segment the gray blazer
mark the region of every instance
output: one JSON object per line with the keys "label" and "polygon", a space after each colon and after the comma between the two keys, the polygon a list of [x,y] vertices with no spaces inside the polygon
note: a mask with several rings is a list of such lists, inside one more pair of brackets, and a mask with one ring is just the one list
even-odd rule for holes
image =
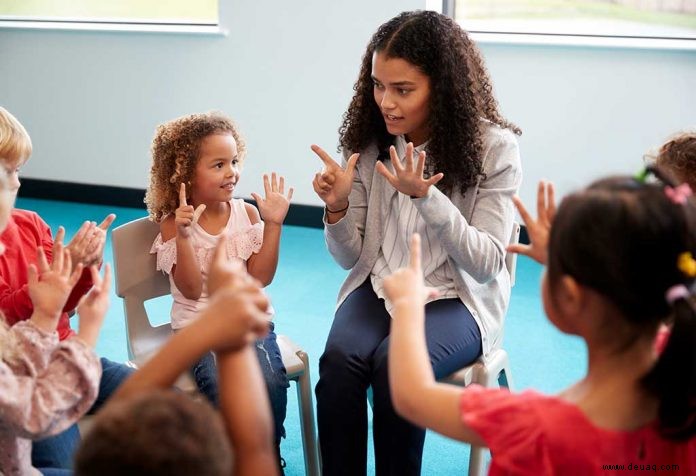
{"label": "gray blazer", "polygon": [[[517,193],[522,177],[518,145],[514,133],[487,122],[484,142],[482,164],[485,177],[463,195],[455,190],[449,198],[435,187],[430,187],[428,195],[413,202],[426,223],[440,239],[449,256],[448,261],[455,275],[455,287],[460,298],[472,314],[481,332],[484,359],[494,349],[501,345],[503,323],[511,291],[510,278],[504,259],[515,216],[512,196]],[[339,291],[337,307],[368,278],[378,256],[388,205],[396,191],[375,169],[378,153],[376,146],[370,146],[360,155],[349,200],[350,207],[346,215],[335,224],[328,224],[324,216],[326,242],[330,252],[339,265],[351,271]]]}

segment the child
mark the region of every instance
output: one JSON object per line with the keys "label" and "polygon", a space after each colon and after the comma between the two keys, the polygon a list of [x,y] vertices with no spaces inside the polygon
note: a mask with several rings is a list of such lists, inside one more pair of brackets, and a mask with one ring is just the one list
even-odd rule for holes
{"label": "child", "polygon": [[[10,327],[0,318],[0,436],[0,473],[9,476],[37,473],[31,466],[31,440],[55,434],[72,424],[88,410],[97,396],[101,367],[93,349],[108,306],[110,275],[108,265],[102,282],[95,266],[89,267],[95,285],[79,306],[80,324],[78,334],[59,342],[56,329],[64,304],[82,272],[81,263],[73,270],[69,251],[64,248],[60,240],[53,244],[54,259],[49,266],[41,247],[37,251],[39,258],[36,266],[30,264],[28,274],[28,290],[33,306],[31,318]],[[0,172],[0,232],[6,226],[12,207],[12,199],[4,172]],[[68,472],[49,468],[40,468],[44,474],[68,474]]]}
{"label": "child", "polygon": [[366,49],[352,100],[339,132],[346,167],[342,168],[317,146],[312,147],[324,164],[324,170],[315,176],[313,188],[326,205],[325,230],[328,249],[340,265],[351,270],[339,293],[335,316],[319,366],[320,378],[316,388],[318,425],[324,474],[365,474],[367,463],[367,388],[372,387],[373,395],[375,461],[377,474],[419,475],[425,432],[398,416],[391,405],[387,360],[392,303],[384,293],[383,279],[408,261],[408,237],[417,230],[427,242],[424,266],[427,283],[441,292],[427,301],[426,322],[431,364],[436,375],[443,377],[489,353],[499,342],[510,293],[510,278],[504,267],[505,250],[514,222],[514,209],[510,200],[520,185],[522,175],[516,136],[521,131],[501,116],[481,54],[470,38],[451,18],[429,11],[404,12],[380,26]]}
{"label": "child", "polygon": [[[76,458],[76,473],[80,476],[115,476],[124,474],[228,476],[232,474],[239,476],[274,475],[278,473],[268,399],[256,353],[248,344],[264,336],[269,327],[265,313],[268,305],[259,283],[249,277],[240,265],[228,263],[226,240],[224,235],[217,246],[211,265],[208,282],[211,298],[192,323],[174,335],[160,351],[120,388],[117,395],[97,417]],[[198,402],[169,389],[179,375],[211,349],[216,353],[220,378],[221,409],[227,434],[219,415],[205,402]],[[232,464],[230,442],[235,452]]]}
{"label": "child", "polygon": [[[284,196],[284,178],[264,176],[265,200],[256,194],[252,194],[260,210],[240,199],[233,199],[233,192],[239,180],[245,152],[245,145],[231,120],[218,112],[185,116],[159,126],[153,141],[150,184],[145,198],[151,218],[160,224],[161,233],[154,242],[152,252],[157,254],[157,268],[169,274],[173,300],[171,315],[173,329],[179,330],[194,322],[198,310],[203,308],[207,301],[207,270],[214,247],[220,237],[228,237],[226,252],[228,259],[246,264],[249,273],[266,287],[276,272],[282,223],[288,211],[293,188]],[[275,439],[279,454],[280,439],[284,436],[283,424],[286,413],[288,381],[272,323],[268,335],[257,342],[256,348],[268,389],[275,422]],[[218,406],[218,391],[214,355],[208,352],[191,369],[198,387],[214,406]]]}
{"label": "child", "polygon": [[[9,326],[32,317],[33,308],[28,289],[28,268],[30,264],[36,264],[38,259],[37,247],[41,246],[47,258],[51,262],[54,241],[49,227],[35,212],[13,208],[7,226],[0,238],[6,250],[0,258],[0,308]],[[70,327],[68,312],[74,310],[78,302],[93,285],[88,267],[101,265],[107,230],[116,217],[111,213],[98,227],[94,222],[86,221],[65,248],[69,251],[73,267],[84,266],[84,272],[69,296],[57,326],[58,337],[62,341],[75,334]],[[32,151],[31,140],[26,130],[16,118],[6,110],[0,107],[0,164],[8,173],[10,191],[13,203],[20,186],[19,169],[28,161]],[[35,443],[32,459],[35,466],[70,468],[73,452],[79,440],[79,429],[74,425],[63,433],[47,440]],[[98,396],[94,406],[90,411],[95,412],[119,385],[133,371],[124,365],[100,358],[103,371]],[[63,242],[64,230],[60,226],[55,241]]]}
{"label": "child", "polygon": [[[693,475],[696,470],[696,412],[695,403],[696,361],[696,314],[689,300],[696,273],[696,209],[687,186],[676,187],[671,183],[648,184],[641,178],[618,177],[601,180],[566,198],[555,213],[548,194],[540,194],[538,208],[553,220],[548,241],[548,268],[542,284],[543,304],[548,317],[561,331],[581,336],[587,343],[589,359],[588,374],[584,379],[553,398],[530,391],[512,395],[506,389],[485,389],[474,385],[464,389],[436,382],[428,365],[423,334],[423,302],[428,291],[421,278],[419,237],[413,236],[410,267],[399,270],[387,280],[387,293],[396,303],[390,352],[400,358],[390,360],[394,404],[399,412],[416,424],[472,444],[489,447],[493,455],[490,474],[632,474],[637,470],[665,472],[677,465],[680,473]],[[661,353],[656,352],[653,343],[660,324],[670,316],[673,321],[670,338]],[[534,223],[525,211],[522,215],[526,223]]]}
{"label": "child", "polygon": [[679,181],[687,183],[692,189],[696,190],[696,129],[679,132],[671,136],[660,148],[655,163],[659,166],[670,171]]}

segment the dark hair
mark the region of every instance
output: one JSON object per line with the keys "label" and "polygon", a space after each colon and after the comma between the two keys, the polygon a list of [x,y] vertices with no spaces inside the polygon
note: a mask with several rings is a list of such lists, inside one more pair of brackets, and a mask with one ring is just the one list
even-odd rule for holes
{"label": "dark hair", "polygon": [[375,51],[383,53],[389,58],[400,58],[420,69],[431,80],[430,115],[428,119],[431,136],[426,149],[428,153],[427,166],[429,174],[444,172],[444,177],[437,186],[446,191],[458,189],[463,193],[482,176],[483,136],[485,129],[480,120],[485,119],[520,135],[520,129],[503,118],[493,95],[491,81],[479,50],[464,30],[449,17],[430,11],[403,12],[381,26],[370,40],[364,55],[358,79],[354,86],[355,92],[339,130],[341,148],[350,151],[360,151],[374,143],[382,155],[393,142],[373,95],[372,58]]}
{"label": "dark hair", "polygon": [[569,275],[579,283],[601,294],[618,309],[628,325],[629,332],[615,336],[620,346],[627,347],[639,337],[654,334],[661,323],[673,319],[670,337],[655,366],[642,380],[644,387],[658,399],[660,430],[664,437],[676,440],[686,440],[696,434],[696,425],[694,408],[696,392],[696,314],[688,298],[679,299],[671,305],[666,301],[666,291],[676,285],[691,287],[695,279],[683,273],[677,265],[680,255],[685,252],[696,254],[696,205],[689,199],[685,205],[676,204],[666,197],[665,185],[673,186],[672,182],[664,173],[654,170],[663,183],[647,183],[628,177],[607,178],[594,183],[585,190],[567,197],[560,205],[550,233],[548,274],[552,287],[562,275]]}
{"label": "dark hair", "polygon": [[174,476],[178,475],[229,476],[232,471],[232,460],[230,444],[219,415],[208,403],[195,401],[185,395],[169,390],[158,390],[123,401],[111,403],[95,417],[94,424],[85,437],[76,455],[74,472],[78,476],[108,476],[145,474],[150,475]]}

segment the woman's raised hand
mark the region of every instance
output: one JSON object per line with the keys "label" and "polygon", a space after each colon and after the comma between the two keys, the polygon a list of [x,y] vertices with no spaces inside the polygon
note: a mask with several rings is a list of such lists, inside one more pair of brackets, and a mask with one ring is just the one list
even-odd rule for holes
{"label": "woman's raised hand", "polygon": [[427,195],[430,186],[436,184],[444,177],[444,173],[438,173],[427,179],[423,177],[425,165],[426,152],[422,151],[418,154],[418,158],[415,164],[413,156],[414,148],[413,144],[409,143],[406,148],[406,152],[404,164],[402,165],[394,146],[390,146],[390,156],[392,165],[395,173],[393,175],[386,166],[379,160],[376,166],[378,172],[385,177],[390,184],[399,192],[410,197],[421,198]]}
{"label": "woman's raised hand", "polygon": [[190,227],[197,222],[207,205],[203,204],[194,209],[192,205],[188,205],[186,195],[186,187],[184,183],[181,182],[179,196],[179,206],[175,211],[175,223],[177,227],[177,234],[182,237],[186,238],[190,236]]}
{"label": "woman's raised hand", "polygon": [[312,145],[311,148],[324,164],[322,171],[316,174],[312,182],[314,190],[330,210],[334,211],[343,209],[348,207],[348,198],[350,194],[356,165],[359,157],[358,153],[352,154],[348,160],[345,170],[327,154],[323,149],[316,145]]}
{"label": "woman's raised hand", "polygon": [[530,215],[519,197],[513,197],[513,201],[526,227],[530,241],[530,245],[516,244],[508,246],[507,251],[525,255],[544,265],[548,263],[548,243],[551,226],[556,212],[554,187],[551,182],[540,181],[538,185],[537,196],[537,214],[538,216],[536,220]]}
{"label": "woman's raised hand", "polygon": [[285,185],[283,176],[277,177],[276,173],[272,172],[270,182],[268,175],[264,174],[263,178],[265,198],[255,193],[250,193],[256,202],[260,214],[263,221],[268,224],[269,223],[280,225],[282,224],[288,212],[291,199],[294,191],[292,187],[289,188],[286,196],[285,193]]}

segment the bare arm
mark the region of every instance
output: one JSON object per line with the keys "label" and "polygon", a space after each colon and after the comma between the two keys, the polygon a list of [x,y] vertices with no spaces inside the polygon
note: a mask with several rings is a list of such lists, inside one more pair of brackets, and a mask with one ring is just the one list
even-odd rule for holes
{"label": "bare arm", "polygon": [[217,353],[220,391],[220,407],[235,454],[234,463],[234,474],[238,476],[277,475],[278,471],[273,445],[273,430],[270,404],[256,354],[251,346],[247,346],[242,351]]}
{"label": "bare arm", "polygon": [[161,222],[160,229],[163,243],[173,238],[176,238],[176,264],[172,267],[171,274],[177,287],[187,299],[196,300],[200,298],[203,287],[203,283],[202,274],[195,255],[195,251],[189,237],[177,233],[177,228],[174,216],[170,216]]}
{"label": "bare arm", "polygon": [[[277,268],[279,253],[280,240],[282,225],[280,224],[264,222],[263,243],[259,252],[251,255],[247,261],[247,269],[250,275],[261,282],[264,287],[272,282]],[[260,218],[259,213],[253,205],[246,203],[245,207],[252,224],[260,223]]]}
{"label": "bare arm", "polygon": [[463,389],[451,385],[439,383],[435,380],[428,354],[425,336],[425,313],[424,304],[425,298],[433,292],[424,286],[420,261],[420,236],[414,235],[411,242],[411,262],[408,268],[401,268],[385,280],[385,290],[389,299],[394,303],[394,308],[389,347],[389,381],[393,404],[398,413],[416,425],[433,430],[446,436],[480,446],[485,446],[479,435],[463,423],[459,406]]}

